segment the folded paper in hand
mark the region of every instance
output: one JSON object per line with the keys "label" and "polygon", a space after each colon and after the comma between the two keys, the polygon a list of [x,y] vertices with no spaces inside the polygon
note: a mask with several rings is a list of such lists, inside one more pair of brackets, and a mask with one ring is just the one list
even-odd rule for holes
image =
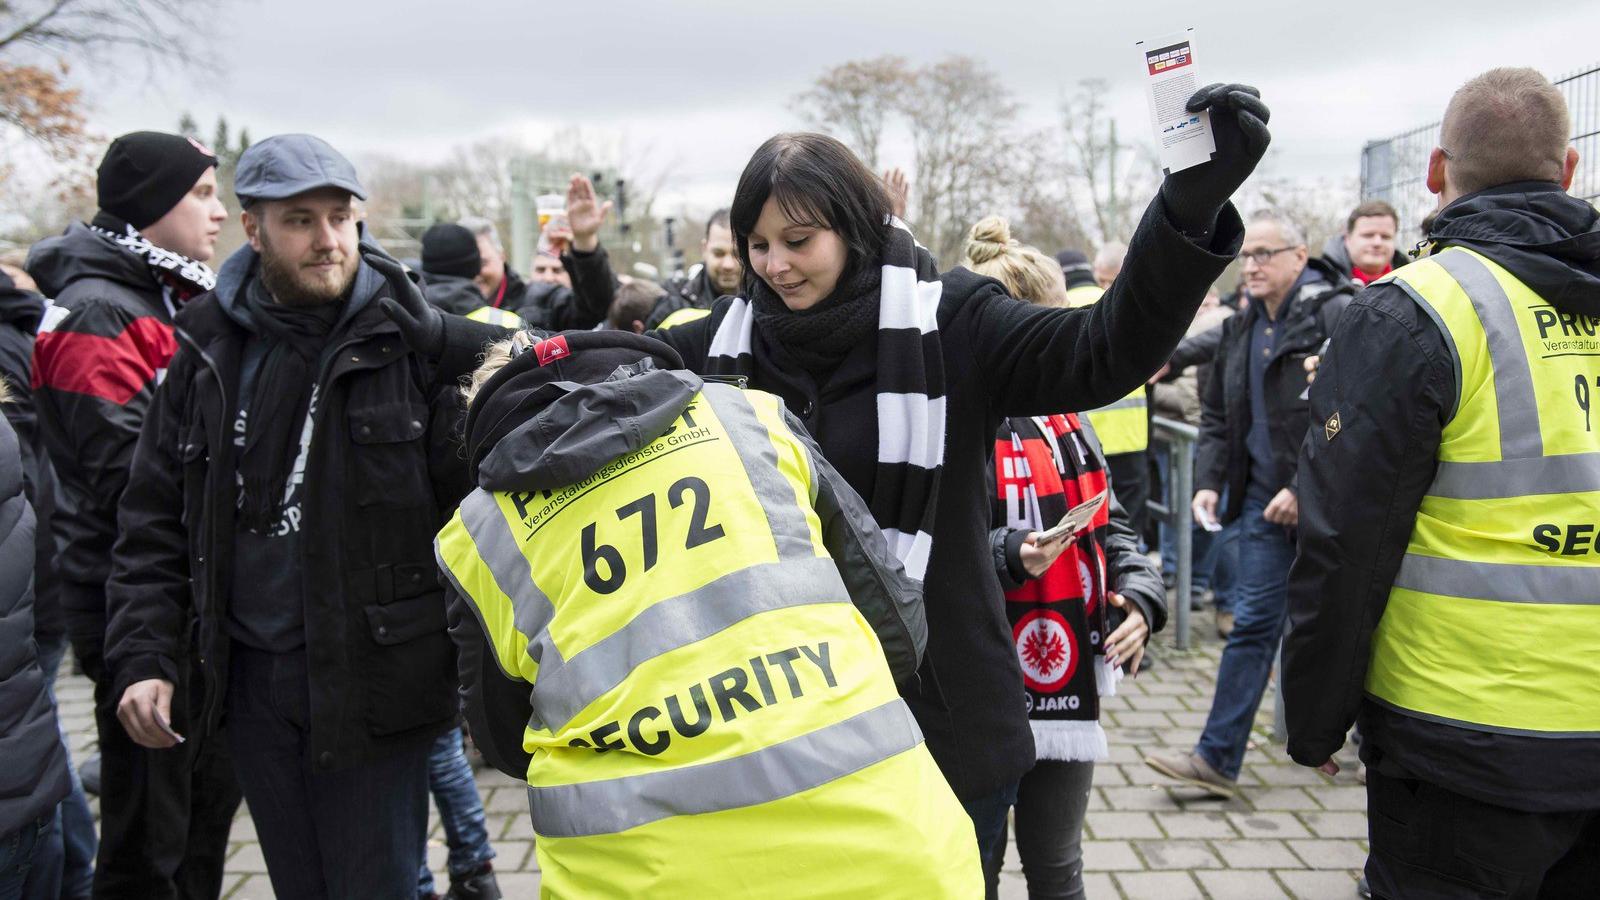
{"label": "folded paper in hand", "polygon": [[1047,531],[1040,533],[1036,539],[1037,545],[1076,534],[1086,529],[1106,502],[1108,497],[1108,491],[1103,491],[1093,497],[1071,508],[1056,525]]}

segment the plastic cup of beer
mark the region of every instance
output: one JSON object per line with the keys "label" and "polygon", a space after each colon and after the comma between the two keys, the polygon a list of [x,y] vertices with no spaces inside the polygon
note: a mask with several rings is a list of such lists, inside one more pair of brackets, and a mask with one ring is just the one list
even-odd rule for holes
{"label": "plastic cup of beer", "polygon": [[565,212],[565,197],[555,194],[539,195],[536,199],[537,214],[540,230],[546,228],[554,217]]}

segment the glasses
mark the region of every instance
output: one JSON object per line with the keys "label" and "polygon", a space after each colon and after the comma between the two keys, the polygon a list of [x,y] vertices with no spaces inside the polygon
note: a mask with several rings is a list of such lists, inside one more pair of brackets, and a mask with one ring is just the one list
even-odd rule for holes
{"label": "glasses", "polygon": [[1296,245],[1292,245],[1269,250],[1265,249],[1245,252],[1240,253],[1238,258],[1242,261],[1254,262],[1257,266],[1266,266],[1276,254],[1296,249]]}

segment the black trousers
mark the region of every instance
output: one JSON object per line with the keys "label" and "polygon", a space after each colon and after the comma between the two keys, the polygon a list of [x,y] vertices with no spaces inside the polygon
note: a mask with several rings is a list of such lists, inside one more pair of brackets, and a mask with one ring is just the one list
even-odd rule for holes
{"label": "black trousers", "polygon": [[1369,766],[1367,783],[1370,853],[1365,872],[1375,897],[1391,900],[1430,900],[1489,897],[1517,900],[1561,900],[1600,897],[1600,811],[1530,813],[1483,803],[1388,766]]}
{"label": "black trousers", "polygon": [[[1136,535],[1144,537],[1148,521],[1148,511],[1147,502],[1150,496],[1150,481],[1148,469],[1148,450],[1109,456],[1106,458],[1112,486],[1118,500],[1127,512]],[[1187,522],[1187,518],[1180,517],[1180,521]]]}
{"label": "black trousers", "polygon": [[392,900],[416,897],[428,822],[428,759],[435,740],[429,738],[362,765],[331,772],[314,772],[310,763],[310,677],[304,653],[272,654],[234,644],[226,709],[227,735],[261,845],[273,889],[278,897],[300,900]]}
{"label": "black trousers", "polygon": [[115,715],[117,699],[105,696],[110,691],[103,679],[96,684],[96,718],[101,756],[101,834],[93,887],[95,900],[213,900],[220,895],[231,824],[242,798],[224,742],[216,735],[204,743],[194,738],[185,700],[190,684],[198,684],[198,673],[187,683],[175,687],[172,710],[174,730],[191,739],[171,749],[153,750],[134,744]]}

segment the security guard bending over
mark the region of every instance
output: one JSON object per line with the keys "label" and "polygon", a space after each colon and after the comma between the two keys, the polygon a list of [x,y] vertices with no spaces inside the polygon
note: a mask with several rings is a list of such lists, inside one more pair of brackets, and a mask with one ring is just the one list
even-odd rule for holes
{"label": "security guard bending over", "polygon": [[436,539],[439,563],[455,591],[450,613],[471,732],[490,763],[527,783],[545,897],[979,897],[984,892],[972,825],[933,761],[894,681],[913,676],[926,634],[919,587],[903,574],[867,510],[774,396],[700,380],[665,343],[623,332],[569,332],[534,343],[526,332],[491,348],[475,378],[465,432],[476,488]]}
{"label": "security guard bending over", "polygon": [[1368,764],[1369,882],[1378,898],[1594,897],[1600,889],[1600,451],[1600,218],[1592,206],[1567,194],[1577,162],[1565,102],[1555,86],[1532,69],[1495,69],[1467,82],[1450,101],[1426,181],[1443,206],[1430,235],[1430,253],[1360,293],[1342,317],[1311,393],[1313,420],[1299,466],[1300,545],[1289,583],[1290,623],[1283,676],[1291,757],[1334,774],[1333,756],[1359,712],[1362,759]]}

